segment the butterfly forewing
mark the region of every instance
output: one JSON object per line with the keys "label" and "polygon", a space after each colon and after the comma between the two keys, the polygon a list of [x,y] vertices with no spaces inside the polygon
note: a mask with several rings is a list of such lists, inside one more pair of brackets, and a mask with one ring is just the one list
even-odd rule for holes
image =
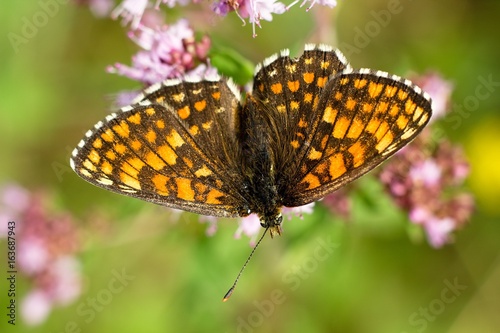
{"label": "butterfly forewing", "polygon": [[[245,200],[239,192],[242,185],[242,178],[238,169],[234,167],[238,152],[235,140],[237,136],[236,127],[232,125],[239,103],[224,81],[204,81],[196,83],[167,84],[161,87],[162,92],[148,90],[140,103],[123,109],[118,113],[108,117],[104,123],[97,123],[95,132],[89,132],[86,138],[73,153],[72,166],[78,174],[91,183],[122,194],[126,194],[163,205],[207,215],[224,216],[238,216],[248,214]],[[168,102],[163,99],[168,96]]]}
{"label": "butterfly forewing", "polygon": [[370,73],[363,71],[338,75],[330,80],[322,93],[319,103],[318,112],[312,126],[314,134],[309,146],[302,147],[306,152],[293,178],[297,181],[290,185],[284,194],[286,206],[298,206],[317,200],[374,168],[413,139],[429,121],[431,114],[431,106],[430,101],[419,88],[413,85],[408,81],[382,72]]}
{"label": "butterfly forewing", "polygon": [[[287,51],[266,59],[261,66],[257,68],[254,81],[252,94],[255,99],[261,103],[261,112],[271,119],[276,133],[274,143],[276,147],[276,171],[285,178],[296,167],[296,163],[302,158],[297,155],[304,143],[308,141],[311,134],[310,127],[316,114],[320,95],[330,77],[349,67],[348,63],[340,52],[324,45],[316,46],[307,44],[304,53],[298,58],[290,58]],[[283,179],[287,184],[288,180]]]}
{"label": "butterfly forewing", "polygon": [[[231,81],[223,79],[207,80],[201,81],[187,81],[171,80],[157,88],[155,87],[146,90],[144,95],[138,99],[172,107],[174,115],[178,120],[196,139],[197,145],[203,152],[219,169],[219,173],[223,176],[229,171],[235,171],[239,153],[238,132],[239,128],[240,98],[240,93]],[[219,141],[227,143],[223,146],[214,145]],[[241,177],[237,171],[232,177]]]}

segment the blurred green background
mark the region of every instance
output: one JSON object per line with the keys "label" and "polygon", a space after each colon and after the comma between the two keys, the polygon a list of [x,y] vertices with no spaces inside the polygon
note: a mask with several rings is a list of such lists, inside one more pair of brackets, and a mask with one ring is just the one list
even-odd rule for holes
{"label": "blurred green background", "polygon": [[[136,48],[117,21],[95,18],[86,8],[67,3],[15,51],[7,36],[10,31],[20,35],[25,17],[29,19],[42,9],[37,1],[5,1],[0,11],[0,80],[1,144],[0,183],[15,181],[31,190],[44,189],[55,210],[73,213],[84,233],[85,244],[80,254],[84,283],[81,298],[68,306],[56,308],[45,322],[35,328],[24,325],[19,315],[15,329],[6,323],[4,281],[2,277],[0,328],[28,332],[184,332],[498,332],[500,326],[500,112],[499,86],[473,110],[461,113],[459,122],[440,122],[451,140],[463,145],[472,167],[467,185],[476,197],[477,210],[469,224],[456,234],[454,243],[436,251],[425,242],[413,242],[408,235],[408,218],[374,190],[370,200],[354,197],[354,217],[349,224],[331,215],[325,208],[317,206],[314,214],[286,223],[284,235],[275,240],[265,239],[249,265],[229,303],[220,302],[250,251],[247,239],[234,240],[235,221],[221,221],[218,232],[210,238],[205,235],[205,226],[192,214],[177,215],[159,207],[110,193],[87,184],[73,173],[67,164],[70,152],[89,128],[109,112],[110,95],[139,85],[125,78],[105,73],[105,67],[116,62],[128,63]],[[283,15],[275,15],[272,22],[263,21],[256,39],[251,38],[251,25],[243,26],[234,13],[224,19],[200,13],[205,1],[191,8],[194,30],[209,33],[215,46],[232,48],[256,63],[282,48],[290,48],[298,56],[305,42],[322,42],[341,47],[354,67],[369,67],[403,75],[410,69],[418,73],[436,69],[454,83],[453,103],[455,112],[468,96],[475,96],[479,76],[500,82],[500,38],[498,32],[499,1],[446,0],[440,1],[344,0],[334,11],[318,6],[309,12],[296,6]],[[376,21],[374,14],[396,4],[404,9],[392,16],[376,35],[360,45],[358,33]],[[92,311],[91,301],[106,291],[117,272],[125,272],[131,278],[105,304]],[[32,287],[19,275],[19,298]],[[178,9],[166,15],[169,23],[184,12]],[[369,179],[361,181],[369,188],[376,185]],[[462,286],[450,294],[450,283]],[[322,253],[321,244],[335,244]],[[323,22],[318,30],[315,21]]]}

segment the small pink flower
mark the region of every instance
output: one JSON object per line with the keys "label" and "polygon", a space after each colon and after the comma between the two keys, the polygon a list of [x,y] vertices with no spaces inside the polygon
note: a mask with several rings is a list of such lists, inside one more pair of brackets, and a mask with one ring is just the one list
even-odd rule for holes
{"label": "small pink flower", "polygon": [[199,41],[195,41],[194,31],[190,27],[187,20],[181,19],[177,23],[167,26],[163,26],[153,29],[142,26],[137,30],[129,33],[129,37],[138,45],[143,49],[132,57],[132,65],[130,66],[118,63],[107,68],[108,72],[122,75],[149,85],[159,82],[169,78],[176,78],[184,76],[192,76],[196,75],[200,77],[216,72],[216,69],[210,66],[207,58],[207,54],[210,47],[210,39],[206,36]]}
{"label": "small pink flower", "polygon": [[82,5],[88,6],[93,15],[99,18],[102,18],[108,16],[113,8],[115,4],[113,0],[74,0],[78,5]]}
{"label": "small pink flower", "polygon": [[431,122],[444,116],[446,112],[448,112],[451,99],[451,95],[453,91],[454,86],[451,82],[444,79],[441,75],[436,72],[431,72],[415,79],[414,78],[415,83],[420,86],[423,90],[429,94],[432,100],[432,106],[433,114],[431,120]]}
{"label": "small pink flower", "polygon": [[410,220],[416,224],[423,224],[423,223],[431,218],[431,215],[429,211],[422,207],[415,207],[414,209],[410,210],[409,215]]}
{"label": "small pink flower", "polygon": [[45,244],[41,238],[34,236],[25,236],[20,240],[19,245],[18,261],[20,267],[26,274],[31,275],[42,271],[46,266],[49,263],[50,257],[48,250]]}
{"label": "small pink flower", "polygon": [[427,234],[428,240],[431,245],[436,248],[442,247],[444,245],[449,241],[449,236],[452,231],[455,230],[456,223],[452,218],[446,217],[448,218],[437,219],[439,218],[433,218],[429,220],[424,224],[424,228]]}
{"label": "small pink flower", "polygon": [[272,14],[283,14],[286,10],[286,6],[282,3],[275,0],[245,0],[240,6],[240,10],[239,12],[242,18],[248,18],[250,23],[252,24],[252,28],[253,36],[256,37],[255,25],[261,27],[260,22],[261,19],[269,21],[272,21]]}
{"label": "small pink flower", "polygon": [[416,183],[423,183],[425,186],[430,187],[435,186],[439,181],[441,177],[441,173],[442,171],[435,161],[431,159],[427,159],[427,160],[414,164],[410,169],[408,174],[412,181]]}
{"label": "small pink flower", "polygon": [[284,216],[288,217],[288,220],[291,220],[293,216],[296,216],[303,220],[303,214],[311,214],[313,213],[313,209],[315,205],[315,201],[311,203],[302,206],[294,207],[283,207],[282,212]]}
{"label": "small pink flower", "polygon": [[459,163],[461,162],[457,163],[453,166],[453,178],[457,180],[457,182],[461,182],[469,175],[470,171],[470,167],[468,163],[466,162]]}
{"label": "small pink flower", "polygon": [[351,200],[349,196],[348,197],[349,190],[345,188],[341,188],[332,193],[329,194],[322,199],[321,203],[328,208],[335,215],[337,215],[344,219],[348,219],[350,216],[351,206]]}
{"label": "small pink flower", "polygon": [[80,264],[73,256],[64,256],[57,259],[51,266],[49,274],[53,277],[53,284],[52,297],[55,303],[62,305],[67,305],[71,303],[80,296],[82,289],[82,284]]}
{"label": "small pink flower", "polygon": [[201,64],[190,71],[189,72],[188,76],[191,77],[214,77],[219,74],[216,68],[209,65]]}
{"label": "small pink flower", "polygon": [[188,0],[157,0],[155,5],[155,9],[159,9],[160,4],[165,4],[170,8],[172,8],[176,6],[177,5],[185,6],[185,5],[189,4],[190,1]]}
{"label": "small pink flower", "polygon": [[242,233],[250,238],[250,246],[255,247],[255,242],[261,229],[260,221],[259,217],[255,214],[251,214],[248,216],[240,219],[238,228],[235,233],[234,237],[237,239],[240,239]]}
{"label": "small pink flower", "polygon": [[38,289],[34,289],[29,292],[21,301],[20,309],[21,315],[27,324],[33,326],[40,324],[45,321],[52,309],[52,302],[48,296],[44,291]]}
{"label": "small pink flower", "polygon": [[[251,214],[248,216],[240,219],[238,228],[235,233],[234,237],[239,240],[243,234],[250,238],[250,246],[254,247],[256,241],[262,229],[261,222],[257,214]],[[314,202],[309,204],[298,207],[283,207],[282,212],[283,216],[287,216],[290,221],[293,216],[297,216],[302,219],[304,214],[309,214],[313,212],[313,208],[315,204]]]}
{"label": "small pink flower", "polygon": [[[300,5],[300,7],[303,7],[306,3],[311,2],[311,5],[305,10],[309,11],[315,4],[317,4],[333,8],[337,5],[337,1],[335,0],[303,0],[303,1]],[[297,3],[301,1],[300,0],[296,0],[287,6],[287,10],[289,9]]]}
{"label": "small pink flower", "polygon": [[223,16],[227,15],[228,12],[235,11],[245,25],[245,17],[252,25],[253,36],[256,37],[255,26],[261,27],[260,22],[261,19],[269,21],[272,21],[272,14],[281,14],[285,12],[287,8],[284,4],[275,0],[221,0],[214,2],[211,6],[212,10],[217,14]]}
{"label": "small pink flower", "polygon": [[212,11],[221,16],[226,16],[228,12],[232,11],[233,10],[237,12],[238,9],[240,5],[240,2],[236,0],[219,0],[221,1],[216,1],[211,4],[211,7]]}
{"label": "small pink flower", "polygon": [[137,97],[140,93],[140,90],[125,90],[114,94],[110,94],[109,96],[112,100],[113,105],[115,109],[118,109],[126,106],[131,104]]}
{"label": "small pink flower", "polygon": [[111,12],[111,16],[114,20],[121,16],[123,19],[122,21],[124,25],[131,23],[131,27],[133,30],[137,29],[148,4],[148,0],[124,0]]}
{"label": "small pink flower", "polygon": [[23,188],[15,184],[9,184],[4,186],[1,190],[0,205],[0,209],[2,206],[6,207],[15,212],[20,212],[28,208],[29,200],[29,192]]}
{"label": "small pink flower", "polygon": [[395,182],[391,183],[389,187],[390,193],[396,196],[402,196],[406,194],[407,192],[407,185],[401,182],[393,181]]}
{"label": "small pink flower", "polygon": [[218,218],[213,216],[205,216],[203,215],[199,217],[199,222],[202,223],[207,223],[208,225],[206,231],[206,235],[210,237],[214,235],[216,233],[218,226]]}

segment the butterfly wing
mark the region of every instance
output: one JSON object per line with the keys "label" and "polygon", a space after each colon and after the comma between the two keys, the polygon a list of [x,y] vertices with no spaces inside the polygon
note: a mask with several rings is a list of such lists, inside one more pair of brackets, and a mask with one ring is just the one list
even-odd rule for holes
{"label": "butterfly wing", "polygon": [[106,120],[97,124],[94,131],[89,131],[72,154],[71,165],[78,175],[93,184],[114,192],[140,198],[161,205],[207,215],[235,217],[248,215],[249,211],[246,201],[239,192],[242,185],[241,173],[236,162],[239,155],[239,147],[236,141],[238,128],[239,94],[232,84],[217,78],[195,82],[172,80],[151,87],[136,99],[137,104],[123,108],[118,113],[108,116]]}
{"label": "butterfly wing", "polygon": [[374,168],[411,141],[424,127],[430,119],[431,113],[430,99],[421,89],[410,82],[395,76],[390,76],[384,72],[371,72],[367,69],[355,72],[349,71],[335,76],[329,80],[321,94],[310,129],[312,136],[308,144],[302,145],[298,154],[302,158],[292,178],[294,181],[283,190],[284,206],[299,206],[319,199]]}
{"label": "butterfly wing", "polygon": [[289,185],[291,178],[290,170],[296,170],[301,159],[299,147],[305,146],[310,139],[310,127],[316,115],[321,94],[330,77],[350,67],[345,58],[339,51],[324,45],[317,46],[310,44],[305,46],[304,54],[298,58],[289,58],[288,50],[282,51],[280,55],[275,55],[268,58],[260,65],[256,69],[252,94],[253,98],[259,105],[258,109],[268,121],[272,138],[270,143],[273,147],[276,172],[279,177],[279,183]]}

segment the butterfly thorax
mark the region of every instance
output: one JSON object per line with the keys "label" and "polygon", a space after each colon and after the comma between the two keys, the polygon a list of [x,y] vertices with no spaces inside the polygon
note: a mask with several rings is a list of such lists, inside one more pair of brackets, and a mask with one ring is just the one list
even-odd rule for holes
{"label": "butterfly thorax", "polygon": [[275,149],[273,145],[276,139],[273,134],[272,127],[266,109],[262,107],[262,102],[255,100],[250,94],[247,98],[247,103],[242,113],[240,127],[242,150],[242,159],[247,192],[246,196],[250,204],[252,213],[256,213],[260,218],[262,227],[270,229],[271,236],[281,233],[281,224],[282,220],[281,211],[282,204],[280,196],[278,192],[276,169],[276,161],[274,153]]}

